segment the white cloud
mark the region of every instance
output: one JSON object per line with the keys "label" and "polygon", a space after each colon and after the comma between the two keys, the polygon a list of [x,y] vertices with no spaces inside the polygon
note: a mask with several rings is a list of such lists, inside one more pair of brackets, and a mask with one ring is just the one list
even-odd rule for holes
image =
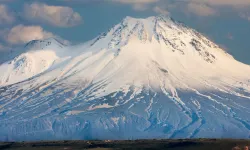
{"label": "white cloud", "polygon": [[124,4],[128,4],[132,5],[133,9],[137,11],[143,11],[148,9],[148,4],[155,3],[161,0],[105,0],[107,1],[116,2]]}
{"label": "white cloud", "polygon": [[61,38],[61,37],[54,34],[50,32],[46,31],[40,26],[30,26],[18,25],[10,29],[0,30],[0,38],[10,45],[19,45],[24,44],[30,41],[35,40],[40,40],[50,38],[52,37],[57,39],[61,42],[67,45],[71,43],[70,42]]}
{"label": "white cloud", "polygon": [[169,15],[170,13],[165,9],[160,8],[159,6],[155,6],[153,9],[154,12],[165,15]]}
{"label": "white cloud", "polygon": [[15,0],[13,0],[0,0],[0,2],[11,2]]}
{"label": "white cloud", "polygon": [[0,4],[0,24],[9,24],[14,22],[15,20],[15,18],[12,12],[8,9],[6,5]]}
{"label": "white cloud", "polygon": [[10,45],[22,44],[26,43],[32,40],[46,39],[47,38],[53,37],[56,35],[54,35],[50,32],[45,31],[42,27],[38,26],[31,26],[17,25],[7,32],[5,32],[5,34],[4,39],[5,39],[7,43],[12,44]]}
{"label": "white cloud", "polygon": [[142,3],[146,4],[149,3],[153,3],[158,1],[160,0],[110,0],[110,1],[123,3],[128,4],[135,4]]}
{"label": "white cloud", "polygon": [[79,13],[73,11],[73,9],[69,7],[59,6],[51,6],[41,3],[34,3],[30,4],[26,4],[24,7],[23,17],[32,22],[43,23],[51,24],[52,25],[62,27],[70,27],[78,25],[81,23],[82,23],[82,18]]}
{"label": "white cloud", "polygon": [[194,2],[203,3],[211,5],[224,6],[222,5],[226,6],[224,5],[233,6],[243,6],[250,5],[250,0],[191,0],[189,1]]}
{"label": "white cloud", "polygon": [[216,14],[216,10],[211,7],[208,6],[204,4],[196,3],[189,3],[187,6],[188,12],[190,12],[196,15],[201,16],[211,16]]}
{"label": "white cloud", "polygon": [[[191,14],[193,15],[206,17],[207,16],[212,16],[220,14],[220,12],[224,13],[226,11],[221,11],[222,7],[225,7],[222,9],[232,9],[232,12],[238,13],[250,10],[250,0],[162,0],[156,5],[159,6],[161,8],[167,8],[167,10],[172,11],[178,10],[184,13]],[[248,20],[250,15],[242,15],[241,13],[242,18],[244,18]],[[156,10],[156,8],[153,8],[154,11],[160,11],[160,9]]]}
{"label": "white cloud", "polygon": [[[223,5],[240,6],[240,5],[243,6],[250,5],[250,0],[175,0],[171,2],[184,2],[207,4],[212,5]],[[160,1],[161,0],[107,0],[109,1],[118,2],[127,4],[144,3],[152,3]],[[170,2],[172,1],[170,0],[162,0],[162,2]]]}

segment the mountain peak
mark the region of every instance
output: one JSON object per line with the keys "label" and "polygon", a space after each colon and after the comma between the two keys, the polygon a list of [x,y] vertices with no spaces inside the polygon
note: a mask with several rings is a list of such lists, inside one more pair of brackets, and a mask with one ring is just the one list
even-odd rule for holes
{"label": "mountain peak", "polygon": [[155,16],[149,17],[145,19],[137,18],[130,17],[128,16],[122,20],[122,22],[118,24],[111,29],[108,32],[101,35],[97,38],[94,41],[91,45],[96,45],[96,43],[103,43],[104,40],[107,45],[108,49],[117,51],[122,47],[136,41],[140,43],[151,43],[155,41],[157,42],[156,45],[160,44],[162,46],[166,47],[173,52],[178,53],[182,55],[193,53],[191,54],[196,53],[206,61],[212,63],[216,61],[216,53],[222,53],[230,57],[225,51],[221,49],[214,43],[204,36],[193,29],[189,28],[182,24],[175,21],[171,17],[167,16],[159,15],[161,16]]}
{"label": "mountain peak", "polygon": [[123,19],[121,23],[122,24],[127,24],[128,26],[130,25],[139,24],[148,25],[153,24],[157,24],[161,22],[168,23],[173,23],[174,21],[171,17],[162,15],[158,15],[160,16],[152,16],[145,18],[136,18],[128,16]]}
{"label": "mountain peak", "polygon": [[130,16],[126,16],[123,20],[129,21],[138,20],[136,21],[146,20],[150,21],[163,20],[167,21],[168,20],[174,21],[174,19],[167,15],[159,15],[155,16],[150,16],[146,18],[138,18]]}
{"label": "mountain peak", "polygon": [[29,50],[40,50],[48,48],[52,48],[56,47],[61,48],[65,47],[65,45],[55,38],[51,37],[51,38],[40,40],[33,40],[29,42],[25,45],[25,48]]}

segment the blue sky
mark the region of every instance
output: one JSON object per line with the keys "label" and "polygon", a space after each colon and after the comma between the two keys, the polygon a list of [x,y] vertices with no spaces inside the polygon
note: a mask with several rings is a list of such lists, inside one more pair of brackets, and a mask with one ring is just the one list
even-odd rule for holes
{"label": "blue sky", "polygon": [[118,23],[126,16],[138,17],[143,18],[160,14],[169,15],[175,19],[182,22],[207,36],[225,49],[237,59],[245,63],[250,64],[250,0],[164,0],[0,0],[0,59],[3,59],[4,55],[17,47],[21,47],[30,40],[37,39],[44,39],[53,36],[61,39],[66,43],[76,44],[90,40],[97,36],[99,33],[107,31],[109,28]]}

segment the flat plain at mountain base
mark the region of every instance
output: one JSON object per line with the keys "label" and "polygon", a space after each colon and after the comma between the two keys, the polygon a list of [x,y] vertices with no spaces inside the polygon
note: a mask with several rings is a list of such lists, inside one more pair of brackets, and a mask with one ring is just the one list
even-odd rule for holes
{"label": "flat plain at mountain base", "polygon": [[245,146],[250,146],[250,140],[243,140],[221,139],[190,139],[186,140],[139,140],[117,141],[112,141],[108,140],[104,141],[54,141],[32,142],[10,142],[0,143],[0,149],[3,150],[83,150],[81,149],[97,150],[130,149],[157,149],[180,150],[201,150],[199,149],[206,150],[230,150],[237,147],[240,149],[244,149]]}

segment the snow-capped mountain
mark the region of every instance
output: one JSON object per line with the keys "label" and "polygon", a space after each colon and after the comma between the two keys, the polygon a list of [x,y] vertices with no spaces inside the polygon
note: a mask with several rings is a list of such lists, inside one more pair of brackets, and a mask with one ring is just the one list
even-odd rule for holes
{"label": "snow-capped mountain", "polygon": [[53,38],[49,38],[51,39],[43,40],[34,40],[26,44],[24,49],[24,53],[5,63],[0,66],[0,71],[2,72],[0,75],[0,85],[5,85],[12,84],[25,80],[45,71],[52,66],[54,62],[59,58],[58,54],[64,47],[64,45],[59,42],[55,39]]}
{"label": "snow-capped mountain", "polygon": [[250,66],[240,63],[214,43],[199,33],[167,17],[158,16],[141,19],[127,17],[120,23],[91,41],[75,46],[65,46],[52,39],[41,41],[33,41],[27,44],[27,51],[14,59],[5,63],[0,66],[0,140],[4,141],[17,140],[49,140],[72,139],[136,139],[159,138],[250,138]]}

